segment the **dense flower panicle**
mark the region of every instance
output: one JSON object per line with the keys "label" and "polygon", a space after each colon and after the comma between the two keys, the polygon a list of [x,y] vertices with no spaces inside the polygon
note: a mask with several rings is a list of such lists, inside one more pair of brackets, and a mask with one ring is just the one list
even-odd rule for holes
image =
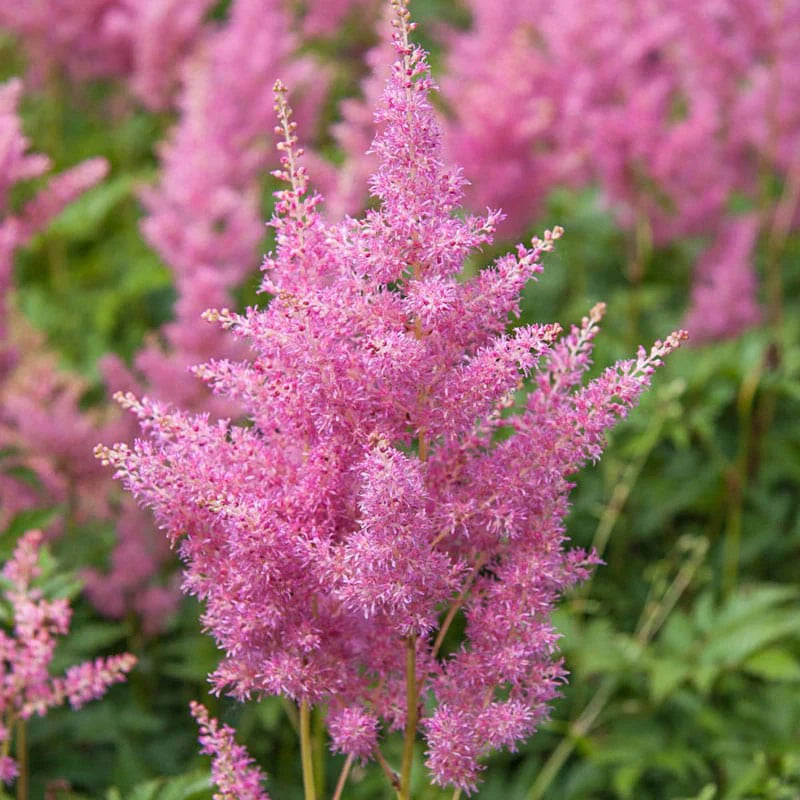
{"label": "dense flower panicle", "polygon": [[355,706],[346,706],[333,709],[329,712],[326,722],[331,738],[331,749],[335,752],[342,752],[359,759],[364,763],[371,758],[378,743],[378,721],[375,715]]}
{"label": "dense flower panicle", "polygon": [[[280,70],[300,89],[302,118],[307,122],[313,117],[326,81],[308,58],[296,56],[290,16],[280,0],[234,0],[223,24],[207,26],[204,37],[186,60],[177,100],[180,119],[161,150],[161,170],[158,184],[143,192],[147,215],[142,224],[143,233],[172,272],[178,296],[174,317],[135,357],[132,371],[116,356],[107,356],[102,363],[107,385],[168,399],[185,408],[212,410],[216,413],[236,413],[235,405],[209,395],[189,371],[192,366],[214,355],[242,356],[243,351],[213,327],[199,325],[199,317],[205,309],[231,302],[231,293],[257,265],[257,244],[265,231],[260,215],[259,183],[274,157],[267,134],[273,126],[272,83]],[[157,573],[169,558],[161,536],[147,524],[132,502],[124,505],[118,524],[119,540],[109,572],[90,571],[87,588],[101,609],[115,616],[132,607],[141,616],[146,628],[153,630],[167,618],[163,612],[178,603],[174,587],[162,583]],[[133,425],[127,436],[133,439]]]}
{"label": "dense flower panicle", "polygon": [[363,17],[367,14],[374,12],[376,4],[375,0],[312,0],[304,5],[304,13],[302,25],[304,35],[311,37],[332,34],[342,22],[355,12],[359,14],[359,21],[363,22]]}
{"label": "dense flower panicle", "polygon": [[[67,702],[75,709],[103,695],[112,684],[122,681],[135,664],[136,658],[129,654],[101,658],[69,668],[63,677],[55,677],[49,674],[49,666],[54,654],[57,636],[68,634],[71,612],[66,599],[47,600],[34,585],[39,573],[39,551],[42,539],[41,531],[28,531],[18,542],[13,555],[3,568],[4,596],[12,610],[13,632],[0,631],[0,707],[6,727],[0,728],[0,742],[11,738],[15,720],[28,718],[34,714],[44,715],[49,709]],[[10,783],[16,776],[16,764],[7,758],[0,766],[0,779]]]}
{"label": "dense flower panicle", "polygon": [[151,108],[158,109],[168,105],[181,65],[202,34],[205,13],[213,6],[213,0],[25,0],[0,0],[0,24],[20,37],[27,51],[35,79],[42,80],[53,70],[65,70],[75,78],[102,77],[126,77],[138,97]]}
{"label": "dense flower panicle", "polygon": [[[394,64],[375,116],[378,131],[372,147],[379,163],[370,185],[379,205],[360,218],[328,224],[323,219],[301,162],[282,86],[277,86],[282,177],[289,185],[277,195],[276,250],[265,258],[263,288],[274,296],[267,307],[237,314],[223,308],[204,315],[250,345],[250,358],[209,360],[195,372],[251,422],[245,426],[173,409],[155,400],[122,393],[119,400],[139,417],[144,436],[133,444],[97,448],[97,454],[154,514],[186,563],[184,588],[205,601],[204,623],[226,655],[212,678],[216,689],[241,698],[270,692],[329,707],[334,749],[368,759],[381,727],[397,729],[406,723],[406,652],[412,642],[429,766],[437,783],[474,789],[482,757],[495,747],[512,747],[536,728],[563,678],[549,613],[560,591],[586,576],[596,558],[564,549],[570,475],[602,450],[605,431],[634,404],[661,358],[680,343],[682,332],[582,385],[602,306],[561,340],[559,326],[541,325],[505,330],[509,315],[519,313],[519,293],[562,231],[547,232],[469,280],[456,277],[466,256],[490,241],[500,215],[456,217],[464,179],[443,163],[441,133],[428,95],[433,86],[423,51],[408,41],[411,24],[403,1],[394,3]],[[445,647],[449,625],[460,614],[467,628],[461,645]],[[526,404],[516,409],[514,395],[527,377],[533,387]]]}
{"label": "dense flower panicle", "polygon": [[123,435],[127,427],[107,414],[81,409],[80,400],[88,385],[79,375],[59,369],[54,354],[48,351],[40,337],[31,332],[17,314],[10,314],[11,329],[7,346],[21,354],[0,384],[0,443],[6,452],[0,477],[0,529],[4,528],[15,514],[27,508],[67,504],[75,521],[101,517],[109,513],[107,498],[108,480],[91,456],[90,443],[99,435]]}
{"label": "dense flower panicle", "polygon": [[[50,167],[50,159],[45,155],[28,152],[29,142],[22,132],[21,121],[17,111],[23,85],[17,78],[0,85],[0,297],[4,303],[10,282],[11,258],[15,249],[24,244],[35,234],[42,230],[65,206],[105,176],[107,164],[102,158],[90,159],[50,179],[49,183],[20,209],[15,210],[10,207],[10,190],[16,183],[43,176]],[[5,330],[0,328],[0,337],[5,337]]]}
{"label": "dense flower panicle", "polygon": [[[637,0],[627,3],[606,3],[595,0],[515,0],[499,4],[494,0],[470,0],[472,27],[446,36],[447,74],[443,80],[447,153],[456,160],[471,165],[467,203],[472,209],[499,203],[508,214],[503,234],[524,232],[548,192],[557,185],[597,183],[620,224],[639,238],[650,235],[658,245],[688,236],[707,237],[710,249],[697,262],[696,294],[702,297],[709,280],[706,264],[731,235],[728,202],[733,192],[745,195],[766,212],[759,225],[771,225],[770,202],[764,195],[764,176],[770,170],[789,186],[797,183],[800,166],[796,144],[800,130],[800,7],[795,3],[764,3],[757,0],[723,0],[713,3]],[[731,274],[723,278],[724,267],[717,269],[718,279],[749,293],[746,302],[718,305],[714,315],[719,335],[733,336],[758,319],[756,285],[752,268],[730,257]],[[689,312],[699,338],[709,338],[700,314]],[[796,210],[792,225],[800,223]]]}
{"label": "dense flower panicle", "polygon": [[221,790],[213,795],[214,800],[269,800],[269,796],[264,790],[262,784],[266,777],[262,771],[258,768],[243,746],[236,744],[234,737],[235,731],[228,725],[221,725],[215,718],[210,718],[207,709],[201,704],[193,701],[190,705],[191,711],[200,728],[200,742],[204,753],[212,756],[212,782]]}
{"label": "dense flower panicle", "polygon": [[[57,372],[53,358],[43,355],[41,343],[21,333],[25,326],[16,319],[9,297],[14,252],[44,228],[68,204],[105,175],[108,166],[103,159],[91,159],[50,178],[48,183],[20,208],[12,208],[10,193],[16,183],[45,175],[51,164],[46,156],[30,152],[17,110],[23,86],[18,79],[0,85],[0,448],[5,451],[3,468],[0,472],[0,529],[4,527],[15,513],[32,505],[64,502],[79,483],[83,486],[78,514],[101,502],[95,488],[106,481],[87,458],[87,445],[99,436],[119,432],[80,412],[78,400],[85,387],[79,378]],[[36,481],[26,480],[24,476],[36,475]]]}

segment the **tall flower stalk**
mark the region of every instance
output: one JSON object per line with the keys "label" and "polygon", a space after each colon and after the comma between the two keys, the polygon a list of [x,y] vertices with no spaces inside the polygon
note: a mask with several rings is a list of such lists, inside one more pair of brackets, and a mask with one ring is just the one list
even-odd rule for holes
{"label": "tall flower stalk", "polygon": [[[276,194],[276,251],[265,258],[262,290],[273,297],[264,309],[208,311],[205,316],[251,345],[248,360],[213,359],[194,370],[219,396],[239,405],[244,425],[172,409],[125,393],[118,400],[138,416],[145,436],[131,446],[98,447],[97,454],[156,517],[185,562],[184,590],[206,601],[203,621],[225,655],[211,679],[216,690],[240,698],[279,693],[297,703],[303,712],[325,705],[332,749],[353,759],[378,761],[403,799],[410,797],[413,746],[419,734],[426,740],[428,768],[435,783],[472,793],[489,750],[514,746],[535,731],[564,677],[549,613],[559,593],[586,576],[597,558],[578,549],[567,550],[564,525],[572,472],[602,452],[606,431],[635,403],[654,369],[684,336],[679,332],[582,384],[603,307],[597,306],[564,337],[554,324],[507,327],[508,317],[518,315],[520,293],[563,231],[549,231],[467,280],[457,277],[466,257],[490,241],[501,214],[456,216],[465,180],[441,160],[441,133],[428,97],[433,87],[425,52],[408,40],[413,27],[405,0],[393,0],[395,63],[375,114],[377,169],[369,184],[377,206],[362,218],[327,224],[319,212],[320,196],[310,191],[283,85],[275,84],[284,188]],[[405,746],[398,778],[379,748],[383,735],[404,730]],[[313,776],[306,775],[306,797],[313,797]],[[516,399],[527,381],[527,400]]]}
{"label": "tall flower stalk", "polygon": [[[50,709],[67,703],[76,710],[90,701],[100,697],[115,683],[123,681],[136,662],[136,657],[127,653],[86,662],[69,668],[62,677],[52,676],[49,670],[59,636],[67,635],[72,611],[66,598],[47,599],[37,585],[37,580],[42,574],[40,559],[42,531],[28,531],[19,540],[12,557],[4,566],[0,577],[3,587],[3,606],[12,621],[12,630],[0,630],[0,782],[8,784],[18,781],[17,798],[28,800],[28,774],[26,740],[26,721],[35,714],[42,716]],[[16,745],[16,759],[10,756],[12,739]]]}

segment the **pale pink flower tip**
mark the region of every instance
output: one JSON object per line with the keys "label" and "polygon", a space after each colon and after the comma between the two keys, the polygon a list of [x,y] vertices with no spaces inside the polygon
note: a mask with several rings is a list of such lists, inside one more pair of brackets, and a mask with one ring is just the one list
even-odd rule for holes
{"label": "pale pink flower tip", "polygon": [[212,756],[212,782],[221,790],[213,795],[214,800],[270,800],[261,784],[266,777],[243,746],[236,744],[234,737],[235,732],[230,726],[219,723],[216,719],[210,718],[207,709],[200,703],[194,701],[190,702],[190,711],[200,727],[199,740],[202,752]]}
{"label": "pale pink flower tip", "polygon": [[135,665],[137,660],[135,656],[126,653],[120,655],[96,659],[92,662],[86,662],[68,669],[63,682],[63,689],[73,709],[78,709],[90,701],[101,697],[112,684],[124,681],[126,675]]}

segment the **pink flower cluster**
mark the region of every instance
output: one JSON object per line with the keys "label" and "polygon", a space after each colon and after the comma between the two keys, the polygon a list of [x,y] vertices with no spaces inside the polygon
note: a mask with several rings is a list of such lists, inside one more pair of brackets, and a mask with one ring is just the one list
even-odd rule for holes
{"label": "pink flower cluster", "polygon": [[[765,3],[752,0],[601,2],[597,0],[468,0],[472,26],[442,35],[446,64],[442,87],[446,155],[471,167],[465,203],[473,210],[501,206],[507,215],[499,230],[505,236],[520,235],[533,225],[553,187],[597,184],[621,226],[634,237],[662,245],[686,237],[702,237],[709,245],[698,264],[689,315],[693,340],[732,337],[761,319],[753,254],[760,232],[775,226],[780,212],[796,227],[800,217],[796,198],[800,184],[800,162],[796,145],[800,132],[800,7],[790,3]],[[383,73],[378,47],[368,57],[372,74],[364,83],[364,102],[349,100],[334,135],[348,157],[335,182],[314,162],[311,167],[326,188],[330,213],[354,212],[364,204],[357,184],[375,166],[373,157],[364,153],[368,109]],[[729,205],[733,196],[746,199],[760,214],[732,214]],[[774,174],[785,185],[783,201],[764,191]],[[723,283],[728,296],[736,292],[737,302],[728,306],[714,300]]]}
{"label": "pink flower cluster", "polygon": [[[768,3],[752,0],[601,2],[597,0],[491,0],[470,0],[473,27],[448,37],[448,76],[443,83],[443,96],[452,116],[446,129],[449,154],[474,166],[468,199],[473,208],[500,202],[509,213],[509,232],[525,230],[554,184],[597,182],[624,228],[648,228],[657,244],[688,236],[704,236],[712,243],[699,268],[689,319],[693,339],[733,336],[760,318],[752,256],[759,228],[770,226],[776,201],[764,196],[767,175],[776,174],[789,188],[800,181],[797,143],[800,133],[800,6],[796,3]],[[743,195],[764,212],[755,228],[752,216],[731,216],[727,207],[733,194]],[[738,297],[729,307],[719,301],[717,286]],[[713,278],[704,263],[717,260]]]}
{"label": "pink flower cluster", "polygon": [[[291,18],[275,0],[234,0],[224,24],[207,29],[205,39],[186,64],[178,96],[179,121],[162,147],[159,183],[142,194],[147,213],[141,227],[146,238],[171,270],[178,296],[173,320],[136,354],[132,371],[113,355],[104,358],[103,369],[107,385],[148,393],[187,408],[232,414],[233,405],[210,398],[190,373],[190,367],[214,354],[226,353],[232,357],[242,353],[215,329],[198,324],[203,310],[232,302],[230,292],[257,268],[257,245],[265,232],[260,213],[260,184],[274,158],[269,135],[274,124],[271,86],[279,72],[290,75],[298,87],[305,119],[311,123],[326,83],[310,59],[295,55],[296,43],[290,29]],[[141,616],[147,631],[157,630],[180,596],[174,586],[164,585],[158,574],[170,558],[165,542],[133,502],[124,503],[117,524],[119,542],[112,555],[110,572],[87,570],[87,588],[93,601],[107,614],[120,617],[131,607]],[[132,424],[124,436],[134,437]]]}
{"label": "pink flower cluster", "polygon": [[269,800],[269,796],[263,789],[262,784],[266,776],[254,763],[244,747],[235,743],[234,735],[235,731],[229,725],[220,725],[216,719],[210,718],[207,709],[200,703],[192,702],[190,706],[192,714],[200,728],[200,736],[201,752],[212,756],[212,782],[221,790],[213,795],[214,800]]}
{"label": "pink flower cluster", "polygon": [[[104,480],[87,457],[87,444],[102,430],[108,434],[113,431],[99,427],[79,412],[76,399],[83,387],[78,377],[60,374],[54,369],[53,360],[41,354],[41,349],[28,341],[23,353],[15,344],[20,332],[11,330],[12,308],[9,299],[14,252],[40,231],[68,204],[105,176],[107,165],[103,158],[91,159],[50,178],[49,182],[19,209],[11,206],[11,190],[16,184],[45,175],[51,165],[45,155],[29,152],[29,141],[23,134],[17,110],[22,88],[21,81],[13,80],[0,85],[0,447],[9,452],[0,475],[0,527],[4,527],[14,513],[39,501],[48,504],[67,502],[71,489],[80,483],[86,488],[85,500],[90,503],[96,498],[93,488]],[[45,497],[29,482],[14,475],[32,471],[37,476]]]}
{"label": "pink flower cluster", "polygon": [[[11,209],[10,191],[15,184],[42,176],[50,169],[50,162],[46,155],[28,152],[29,142],[22,132],[20,119],[17,112],[22,86],[20,80],[12,80],[0,85],[0,302],[5,303],[10,284],[13,252],[38,232],[70,202],[104,177],[108,166],[102,158],[90,159],[50,179],[49,184],[18,210]],[[0,323],[0,339],[4,339],[7,333],[4,324],[6,314],[4,310]]]}
{"label": "pink flower cluster", "polygon": [[42,536],[41,531],[28,531],[18,542],[13,555],[3,568],[4,598],[10,606],[14,632],[0,631],[0,712],[3,722],[0,728],[0,779],[10,783],[16,776],[16,764],[8,755],[13,729],[17,720],[26,720],[34,714],[44,715],[48,709],[67,703],[77,710],[86,703],[103,695],[112,684],[123,681],[136,662],[135,657],[129,654],[101,658],[69,668],[63,677],[54,677],[48,672],[58,637],[68,633],[71,613],[67,599],[47,600],[34,584],[40,573],[39,559]]}
{"label": "pink flower cluster", "polygon": [[127,77],[135,94],[152,109],[167,107],[183,61],[202,33],[205,13],[214,5],[213,0],[25,0],[0,0],[0,25],[19,35],[25,45],[35,76],[40,80],[53,71],[65,70],[74,78],[103,77]]}
{"label": "pink flower cluster", "polygon": [[[171,409],[155,400],[123,394],[119,400],[138,415],[145,435],[132,446],[97,447],[97,454],[154,514],[185,560],[185,590],[205,600],[204,623],[226,655],[212,677],[216,689],[243,699],[253,694],[280,694],[306,704],[326,703],[333,748],[365,760],[374,756],[381,731],[402,728],[417,718],[428,743],[428,765],[436,782],[474,790],[483,757],[492,748],[511,747],[534,731],[564,678],[549,613],[560,591],[584,577],[596,559],[580,550],[564,551],[570,474],[602,452],[606,432],[635,402],[662,358],[679,344],[682,332],[582,383],[602,310],[599,306],[563,339],[557,325],[527,325],[506,333],[507,318],[519,312],[520,291],[541,269],[540,259],[562,232],[558,229],[516,250],[468,281],[457,277],[466,257],[490,241],[500,214],[457,216],[464,178],[443,164],[440,129],[428,97],[432,84],[424,52],[408,41],[408,13],[398,1],[394,21],[395,62],[375,115],[377,169],[369,184],[379,206],[361,218],[328,225],[319,213],[320,197],[310,191],[282,85],[277,87],[284,189],[276,194],[276,251],[265,258],[262,289],[274,296],[267,308],[239,315],[222,308],[205,315],[251,345],[249,358],[211,360],[195,369],[220,398],[238,405],[247,425]],[[451,643],[447,634],[456,615],[464,619],[464,641]],[[525,402],[514,399],[526,378],[532,387]]]}

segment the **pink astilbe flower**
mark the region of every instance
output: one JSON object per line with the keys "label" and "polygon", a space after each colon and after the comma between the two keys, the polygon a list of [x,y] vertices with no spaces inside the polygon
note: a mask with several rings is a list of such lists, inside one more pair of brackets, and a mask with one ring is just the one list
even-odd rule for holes
{"label": "pink astilbe flower", "polygon": [[44,715],[49,709],[68,702],[76,710],[89,701],[101,697],[112,684],[122,681],[135,664],[136,658],[129,654],[101,658],[69,668],[63,677],[51,676],[49,669],[58,637],[68,633],[71,613],[67,599],[47,600],[33,583],[40,573],[39,556],[42,535],[40,531],[28,531],[18,542],[12,557],[3,568],[4,596],[11,609],[13,621],[13,632],[0,631],[0,660],[3,664],[0,679],[0,710],[4,723],[0,733],[0,779],[10,783],[16,776],[16,763],[7,755],[16,719],[26,720],[34,714]]}
{"label": "pink astilbe flower", "polygon": [[0,0],[0,24],[20,37],[27,51],[35,79],[42,80],[51,70],[64,70],[74,78],[116,77],[129,79],[132,89],[145,104],[154,109],[167,107],[182,64],[202,36],[205,16],[215,0],[25,0]]}
{"label": "pink astilbe flower", "polygon": [[9,453],[4,460],[5,469],[0,474],[0,530],[7,525],[13,515],[27,508],[63,504],[74,521],[108,516],[108,481],[91,456],[91,442],[99,434],[121,435],[126,429],[117,417],[111,417],[109,408],[88,410],[81,408],[80,401],[87,388],[87,382],[76,374],[59,369],[55,355],[46,348],[41,337],[28,330],[23,320],[14,315],[12,325],[14,335],[8,344],[20,353],[13,368],[0,383],[0,443]]}
{"label": "pink astilbe flower", "polygon": [[221,790],[213,795],[214,800],[269,800],[269,795],[264,791],[262,784],[266,777],[243,746],[236,744],[234,737],[235,731],[228,725],[220,725],[216,719],[210,718],[207,709],[201,704],[193,701],[190,705],[191,712],[200,727],[200,741],[202,752],[212,756],[212,782]]}
{"label": "pink astilbe flower", "polygon": [[[108,166],[103,159],[91,159],[50,178],[48,183],[20,208],[11,208],[11,188],[19,182],[43,176],[51,166],[47,156],[29,152],[29,141],[24,135],[17,110],[22,88],[19,79],[0,85],[0,448],[10,452],[0,473],[0,528],[5,527],[13,513],[36,504],[66,502],[72,490],[82,481],[87,492],[79,498],[88,506],[98,499],[91,489],[105,481],[86,458],[88,445],[103,428],[80,411],[77,400],[85,387],[79,378],[56,372],[53,358],[43,355],[41,345],[17,347],[18,330],[13,330],[9,322],[14,316],[9,297],[14,252],[48,224],[64,207],[105,175]],[[43,491],[15,476],[12,466],[35,475]]]}
{"label": "pink astilbe flower", "polygon": [[[716,0],[707,4],[681,0],[635,0],[609,3],[598,0],[502,0],[468,0],[473,22],[468,30],[451,32],[445,40],[448,75],[443,81],[443,95],[448,114],[446,141],[448,155],[471,166],[467,205],[474,209],[500,203],[508,215],[504,235],[527,230],[554,186],[596,184],[623,229],[640,238],[645,231],[660,246],[688,236],[705,237],[716,251],[730,233],[728,202],[734,192],[749,197],[753,205],[766,210],[759,225],[768,226],[774,209],[764,191],[766,175],[772,172],[786,185],[789,197],[800,180],[800,161],[796,144],[800,135],[800,8],[797,3],[764,3],[757,0]],[[746,316],[738,308],[718,306],[716,328],[732,336],[758,319],[756,281],[742,281],[743,270],[724,279],[720,265],[719,279],[750,292]],[[698,288],[709,281],[704,256],[696,271]],[[793,226],[800,224],[800,211],[792,209]]]}
{"label": "pink astilbe flower", "polygon": [[[279,72],[288,73],[299,88],[305,120],[312,120],[325,85],[324,75],[308,58],[295,56],[296,43],[290,29],[291,19],[279,0],[234,0],[224,23],[212,28],[185,67],[178,98],[179,120],[161,151],[161,170],[158,184],[143,193],[148,214],[141,225],[147,239],[171,270],[178,295],[174,318],[137,354],[131,371],[113,354],[102,361],[106,384],[165,398],[183,407],[231,414],[235,407],[209,395],[188,370],[199,361],[224,353],[234,357],[243,353],[216,329],[201,324],[200,317],[205,308],[231,303],[231,293],[257,266],[257,244],[265,233],[260,211],[260,184],[275,156],[269,140],[274,126],[271,85]],[[149,630],[164,622],[164,609],[177,604],[178,593],[161,583],[158,573],[170,556],[162,538],[130,502],[123,506],[118,525],[119,540],[109,573],[92,570],[87,573],[88,589],[103,611],[116,616],[133,605]]]}
{"label": "pink astilbe flower", "polygon": [[506,216],[501,227],[502,233],[519,234],[528,229],[540,211],[544,197],[557,182],[573,179],[577,161],[575,155],[560,142],[559,118],[562,112],[561,96],[568,74],[554,64],[538,28],[548,31],[564,24],[559,4],[540,0],[504,0],[494,3],[474,1],[467,2],[473,18],[470,30],[449,33],[446,37],[447,72],[442,81],[442,91],[450,116],[445,129],[447,153],[457,162],[473,165],[465,198],[472,209],[501,206]]}
{"label": "pink astilbe flower", "polygon": [[[549,614],[560,592],[586,576],[596,558],[579,550],[564,551],[570,475],[602,451],[606,431],[634,405],[662,358],[679,344],[681,332],[582,384],[602,306],[562,339],[557,325],[530,325],[506,333],[507,316],[519,314],[520,293],[560,234],[559,228],[508,255],[470,280],[457,277],[466,257],[491,240],[499,214],[456,216],[465,179],[442,161],[441,134],[428,96],[433,87],[424,52],[407,40],[411,25],[404,2],[395,3],[394,64],[375,115],[377,168],[370,185],[379,208],[330,225],[319,214],[320,197],[309,191],[282,85],[276,87],[283,138],[280,176],[289,186],[276,194],[276,251],[265,258],[263,289],[274,296],[268,306],[238,315],[223,308],[205,315],[251,345],[250,359],[212,359],[195,370],[219,396],[239,405],[250,424],[236,425],[126,394],[118,398],[139,417],[145,435],[133,445],[96,449],[139,500],[150,507],[185,561],[185,590],[205,600],[203,622],[226,655],[212,677],[215,688],[238,697],[279,693],[303,704],[327,703],[334,749],[367,759],[381,729],[420,728],[428,742],[428,764],[436,782],[473,790],[483,757],[493,748],[512,747],[536,729],[564,678]],[[457,614],[466,621],[463,641],[443,646]],[[527,377],[534,388],[518,409],[514,398]]]}
{"label": "pink astilbe flower", "polygon": [[760,321],[761,312],[755,300],[757,279],[752,262],[759,227],[757,218],[753,214],[728,222],[721,230],[713,246],[704,253],[698,264],[698,275],[692,290],[690,307],[685,322],[693,340],[701,341],[728,338]]}
{"label": "pink astilbe flower", "polygon": [[305,12],[302,22],[304,36],[324,36],[332,34],[348,16],[357,11],[360,15],[360,20],[363,25],[363,15],[373,13],[377,4],[376,0],[312,0],[305,4]]}
{"label": "pink astilbe flower", "polygon": [[[104,177],[107,170],[107,164],[103,158],[90,159],[50,179],[49,183],[21,208],[15,211],[10,206],[10,190],[17,183],[44,175],[51,166],[48,156],[28,152],[29,142],[22,132],[21,121],[17,111],[23,85],[17,78],[0,85],[0,302],[5,303],[10,284],[13,252],[46,226],[65,206]],[[5,324],[6,313],[4,308],[0,318],[0,342],[6,338]]]}

